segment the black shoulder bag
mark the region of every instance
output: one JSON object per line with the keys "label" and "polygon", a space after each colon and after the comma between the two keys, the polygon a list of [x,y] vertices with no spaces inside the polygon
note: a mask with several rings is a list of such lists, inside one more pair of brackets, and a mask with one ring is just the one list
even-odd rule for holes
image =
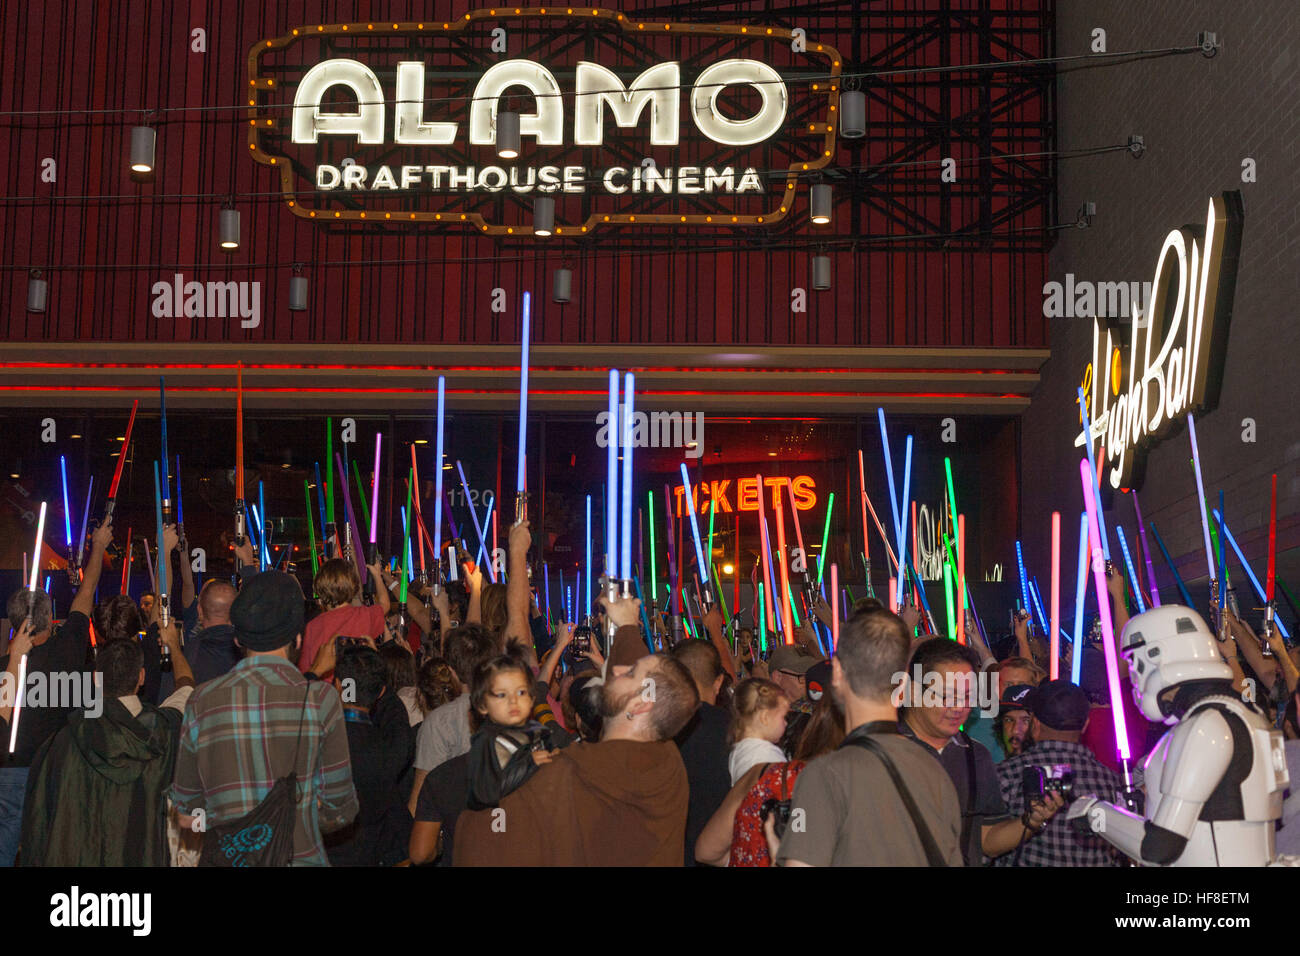
{"label": "black shoulder bag", "polygon": [[303,703],[293,761],[288,774],[275,780],[270,792],[251,811],[235,820],[214,826],[205,832],[199,862],[199,866],[230,867],[282,867],[290,865],[294,849],[294,833],[296,825],[296,805],[299,798],[297,772],[297,762],[311,685],[309,681]]}
{"label": "black shoulder bag", "polygon": [[858,746],[872,753],[880,760],[891,779],[914,825],[926,856],[928,865],[935,867],[945,867],[949,865],[944,855],[940,850],[921,814],[914,799],[893,762],[881,744],[873,739],[870,733],[855,733],[846,737],[840,746]]}

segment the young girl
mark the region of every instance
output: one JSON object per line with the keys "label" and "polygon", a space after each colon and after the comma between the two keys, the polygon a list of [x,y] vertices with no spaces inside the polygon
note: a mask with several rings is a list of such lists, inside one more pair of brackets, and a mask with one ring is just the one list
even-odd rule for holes
{"label": "young girl", "polygon": [[729,760],[729,772],[733,787],[752,766],[760,763],[783,762],[788,758],[777,744],[785,730],[786,720],[790,707],[790,700],[776,683],[762,678],[748,678],[737,685],[734,694],[735,713],[728,738],[733,742]]}
{"label": "young girl", "polygon": [[533,719],[535,696],[533,672],[519,657],[504,655],[481,664],[474,675],[470,704],[471,716],[478,726],[471,740],[469,772],[470,778],[468,806],[472,809],[495,807],[504,796],[521,786],[541,765],[551,761],[552,729]]}

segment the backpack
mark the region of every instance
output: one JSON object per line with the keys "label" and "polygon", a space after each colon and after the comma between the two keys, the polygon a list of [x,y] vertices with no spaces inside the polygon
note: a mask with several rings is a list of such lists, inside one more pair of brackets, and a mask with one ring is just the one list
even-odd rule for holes
{"label": "backpack", "polygon": [[299,797],[297,774],[297,762],[310,687],[309,681],[303,703],[293,761],[289,774],[276,779],[269,793],[248,813],[234,820],[214,826],[205,832],[198,866],[229,867],[288,867],[293,856],[296,807]]}

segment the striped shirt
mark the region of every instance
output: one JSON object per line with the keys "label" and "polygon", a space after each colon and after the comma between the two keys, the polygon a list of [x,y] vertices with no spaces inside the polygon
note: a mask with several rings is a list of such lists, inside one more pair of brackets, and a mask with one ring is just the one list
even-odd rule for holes
{"label": "striped shirt", "polygon": [[229,822],[251,811],[269,792],[275,780],[290,773],[301,717],[302,727],[296,767],[300,786],[292,865],[329,865],[320,835],[348,824],[358,813],[358,802],[352,780],[348,743],[339,695],[330,684],[306,681],[296,667],[286,659],[271,654],[247,656],[229,672],[200,686],[192,695],[183,721],[172,798],[181,813],[189,815],[202,808],[208,827]]}

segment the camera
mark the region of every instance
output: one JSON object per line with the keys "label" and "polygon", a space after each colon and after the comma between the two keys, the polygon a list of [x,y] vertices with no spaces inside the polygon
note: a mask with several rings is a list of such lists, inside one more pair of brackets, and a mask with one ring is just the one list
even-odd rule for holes
{"label": "camera", "polygon": [[791,800],[780,800],[775,797],[771,797],[764,801],[760,809],[760,818],[765,824],[769,816],[774,816],[774,831],[777,838],[782,838],[789,823],[791,815]]}
{"label": "camera", "polygon": [[1030,766],[1022,769],[1022,792],[1026,810],[1034,803],[1044,801],[1048,793],[1059,793],[1068,805],[1074,798],[1074,772],[1071,764],[1057,764],[1044,766]]}
{"label": "camera", "polygon": [[570,643],[565,652],[566,657],[571,664],[576,664],[586,660],[585,655],[591,650],[591,643],[595,633],[593,629],[586,625],[580,625],[575,629]]}

